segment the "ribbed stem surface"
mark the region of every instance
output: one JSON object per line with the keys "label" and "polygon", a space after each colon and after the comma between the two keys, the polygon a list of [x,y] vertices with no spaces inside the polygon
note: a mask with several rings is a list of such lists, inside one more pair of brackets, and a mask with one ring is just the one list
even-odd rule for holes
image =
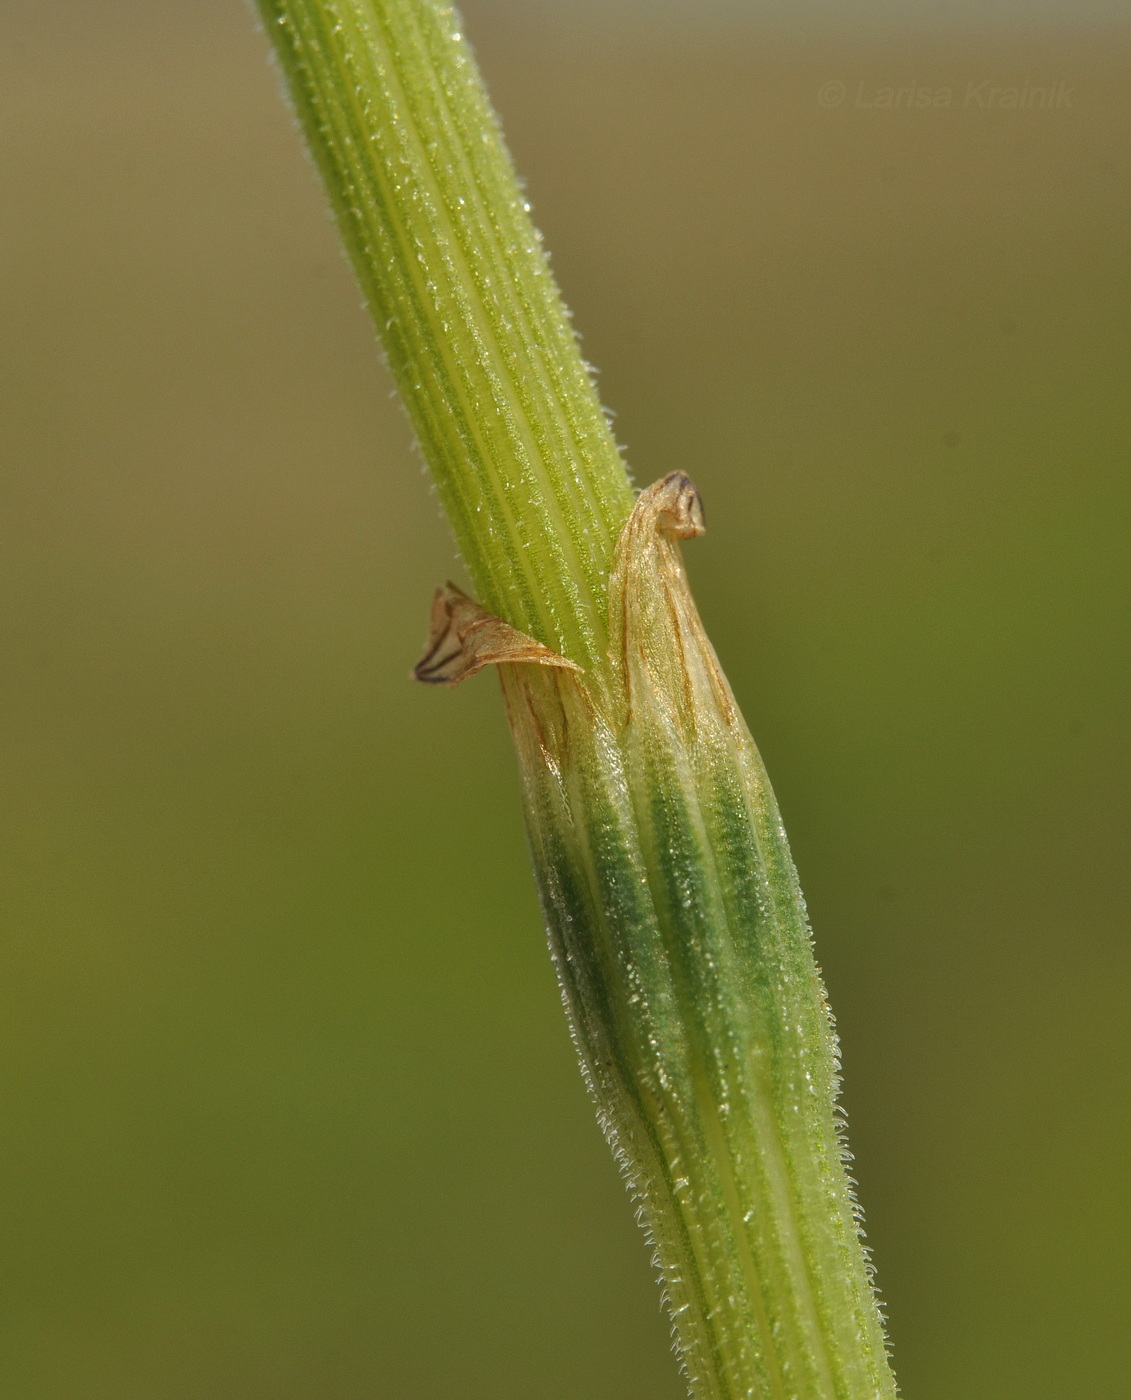
{"label": "ribbed stem surface", "polygon": [[[443,681],[498,661],[522,774],[528,828],[550,939],[583,1066],[604,1123],[655,1240],[683,1359],[696,1400],[894,1400],[895,1392],[843,1165],[835,1115],[836,1051],[800,892],[769,783],[695,612],[674,540],[702,533],[698,493],[678,472],[635,501],[453,11],[427,0],[259,0],[382,340],[483,606],[451,590],[436,601],[433,645],[417,674]],[[570,671],[498,619],[584,667]]]}
{"label": "ribbed stem surface", "polygon": [[472,579],[483,603],[513,625],[582,664],[593,664],[603,653],[605,587],[613,546],[634,497],[552,276],[455,11],[421,0],[259,0],[303,127],[323,174],[340,228]]}

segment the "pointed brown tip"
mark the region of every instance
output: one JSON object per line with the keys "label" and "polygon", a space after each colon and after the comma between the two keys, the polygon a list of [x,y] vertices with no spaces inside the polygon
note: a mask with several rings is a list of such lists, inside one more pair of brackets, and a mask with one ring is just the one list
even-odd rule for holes
{"label": "pointed brown tip", "polygon": [[428,643],[424,654],[413,670],[413,677],[421,683],[454,686],[490,664],[530,663],[579,671],[580,667],[485,610],[451,582],[436,590],[433,600]]}
{"label": "pointed brown tip", "polygon": [[702,535],[706,528],[704,507],[698,489],[685,473],[676,471],[646,489],[637,504],[637,509],[643,507],[654,519],[656,529],[686,539]]}

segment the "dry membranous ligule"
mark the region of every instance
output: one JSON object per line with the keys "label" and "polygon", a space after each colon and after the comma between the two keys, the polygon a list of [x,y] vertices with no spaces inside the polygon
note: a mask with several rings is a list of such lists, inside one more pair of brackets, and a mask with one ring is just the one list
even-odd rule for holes
{"label": "dry membranous ligule", "polygon": [[579,667],[484,609],[454,584],[449,582],[436,590],[433,601],[429,639],[425,653],[413,670],[414,678],[426,684],[454,686],[491,664],[533,663],[575,670]]}

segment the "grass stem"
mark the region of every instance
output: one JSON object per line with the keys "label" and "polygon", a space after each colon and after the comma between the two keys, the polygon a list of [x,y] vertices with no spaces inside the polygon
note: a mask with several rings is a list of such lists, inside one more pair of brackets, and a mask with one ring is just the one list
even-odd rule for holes
{"label": "grass stem", "polygon": [[480,598],[440,589],[420,679],[453,684],[489,664],[498,665],[520,769],[527,826],[551,947],[585,1076],[656,1251],[680,1356],[696,1400],[893,1400],[895,1391],[848,1180],[836,1111],[838,1057],[800,890],[768,778],[694,608],[678,544],[703,532],[703,511],[694,485],[679,472],[634,497],[455,13],[431,0],[259,0],[294,101],[399,386]]}

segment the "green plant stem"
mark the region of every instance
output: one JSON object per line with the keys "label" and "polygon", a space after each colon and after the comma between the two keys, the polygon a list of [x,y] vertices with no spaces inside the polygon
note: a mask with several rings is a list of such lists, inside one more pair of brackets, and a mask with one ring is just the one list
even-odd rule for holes
{"label": "green plant stem", "polygon": [[694,609],[675,541],[703,531],[696,489],[678,472],[635,499],[548,269],[479,77],[452,12],[428,0],[258,0],[377,326],[486,614],[458,590],[436,598],[433,643],[418,675],[447,683],[497,662],[521,770],[526,819],[549,937],[587,1083],[655,1244],[685,1372],[696,1400],[894,1400],[894,1387],[844,1168],[836,1113],[837,1053],[794,869],[769,782]]}
{"label": "green plant stem", "polygon": [[415,0],[261,0],[261,10],[276,47],[301,124],[324,177],[340,229],[472,580],[483,603],[506,621],[585,666],[603,655],[605,590],[613,548],[634,496],[550,271],[481,80],[451,9]]}

